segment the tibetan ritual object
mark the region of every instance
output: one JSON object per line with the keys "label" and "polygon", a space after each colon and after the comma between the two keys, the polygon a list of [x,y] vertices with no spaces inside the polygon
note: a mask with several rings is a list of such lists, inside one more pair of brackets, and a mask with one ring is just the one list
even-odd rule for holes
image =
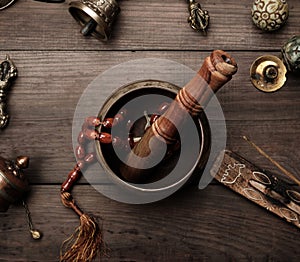
{"label": "tibetan ritual object", "polygon": [[29,189],[29,185],[27,180],[22,170],[28,168],[29,158],[21,156],[17,158],[15,162],[14,162],[0,157],[0,211],[3,212],[7,211],[9,205],[18,202],[22,200],[23,196]]}
{"label": "tibetan ritual object", "polygon": [[299,183],[285,179],[284,180],[277,175],[266,170],[263,170],[239,155],[230,151],[226,151],[224,157],[222,153],[223,162],[221,167],[217,166],[212,168],[211,173],[214,177],[217,180],[222,184],[260,206],[273,213],[290,223],[300,228],[300,190]]}
{"label": "tibetan ritual object", "polygon": [[[215,92],[227,82],[231,79],[232,75],[236,73],[237,67],[235,60],[225,52],[220,50],[215,50],[210,56],[206,58],[202,66],[194,78],[181,89],[174,100],[166,111],[146,130],[141,139],[133,148],[128,155],[126,163],[120,169],[121,176],[127,181],[134,183],[144,183],[150,180],[154,173],[160,171],[155,168],[147,168],[153,166],[158,162],[157,157],[161,155],[163,150],[165,150],[165,146],[169,147],[172,155],[172,150],[175,151],[178,133],[184,126],[187,118],[191,115],[197,117],[209,101],[214,92]],[[137,156],[139,160],[137,164]]]}
{"label": "tibetan ritual object", "polygon": [[288,70],[292,72],[299,73],[300,71],[300,36],[298,35],[299,36],[294,36],[287,41],[282,48],[281,51],[283,59],[284,62]]}
{"label": "tibetan ritual object", "polygon": [[[180,87],[165,81],[151,80],[142,80],[124,86],[120,88],[109,97],[104,104],[98,116],[99,119],[104,119],[104,124],[100,125],[98,129],[99,135],[109,131],[111,143],[99,142],[96,145],[98,159],[104,169],[114,180],[118,184],[130,188],[130,183],[123,177],[122,172],[129,153],[132,148],[140,142],[145,133],[161,116],[168,108],[180,90]],[[146,178],[141,182],[148,183],[153,183],[173,173],[171,181],[175,183],[191,172],[195,163],[197,163],[197,171],[202,170],[205,166],[210,150],[211,135],[208,120],[204,111],[202,111],[195,117],[186,122],[180,133],[182,139],[192,136],[196,139],[173,140],[174,144],[170,145],[162,162],[158,161],[152,176]],[[182,155],[186,157],[184,163],[179,164],[178,160]],[[180,165],[180,171],[177,173],[176,165]],[[111,124],[108,128],[106,123],[110,119]],[[184,147],[180,147],[180,143],[185,143]],[[157,185],[154,190],[158,190],[159,186]]]}
{"label": "tibetan ritual object", "polygon": [[119,5],[116,0],[83,0],[79,1],[74,1],[70,3],[69,11],[75,20],[82,26],[81,33],[85,36],[91,35],[98,39],[102,41],[106,41],[110,38],[111,34],[112,26],[116,18],[120,11]]}
{"label": "tibetan ritual object", "polygon": [[17,69],[16,67],[8,55],[7,55],[5,59],[0,65],[0,129],[2,129],[6,127],[8,123],[9,119],[9,116],[7,112],[7,94],[8,96],[9,89],[12,83],[17,76]]}
{"label": "tibetan ritual object", "polygon": [[252,84],[258,89],[265,92],[273,92],[279,90],[284,84],[286,80],[286,74],[287,70],[283,63],[278,57],[271,55],[266,55],[258,58],[254,61],[250,69],[250,73],[251,79]]}
{"label": "tibetan ritual object", "polygon": [[255,0],[252,7],[252,19],[255,25],[259,28],[265,31],[273,31],[277,30],[283,26],[286,22],[288,18],[289,12],[289,10],[288,5],[286,0]]}
{"label": "tibetan ritual object", "polygon": [[259,57],[255,60],[251,66],[250,71],[250,75],[252,84],[258,89],[264,92],[273,92],[278,90],[285,84],[286,80],[286,75],[287,71],[291,72],[296,73],[300,71],[300,36],[294,36],[287,41],[281,49],[282,60],[276,56],[270,55],[266,55]]}
{"label": "tibetan ritual object", "polygon": [[27,221],[30,233],[33,239],[37,240],[41,238],[42,236],[41,232],[33,228],[33,224],[28,206],[24,199],[24,195],[29,191],[29,184],[27,179],[23,172],[24,169],[28,168],[29,162],[29,157],[25,156],[18,156],[15,161],[11,161],[0,157],[0,212],[6,212],[11,204],[22,202],[23,206],[25,209],[27,217]]}
{"label": "tibetan ritual object", "polygon": [[194,0],[187,0],[188,4],[188,8],[190,15],[188,18],[188,23],[190,24],[191,28],[197,31],[202,32],[206,35],[206,31],[209,24],[209,15],[207,10],[203,10],[201,7],[200,3],[199,3]]}
{"label": "tibetan ritual object", "polygon": [[[232,78],[237,70],[237,65],[234,59],[224,51],[216,50],[207,57],[199,71],[182,89],[172,84],[163,81],[153,80],[138,81],[119,88],[107,99],[100,111],[98,116],[90,116],[85,119],[77,139],[76,155],[77,163],[61,186],[61,199],[63,204],[74,211],[80,217],[80,225],[73,236],[63,243],[60,261],[73,261],[77,258],[81,261],[91,261],[99,252],[105,250],[101,229],[96,222],[95,218],[86,214],[77,204],[71,193],[73,187],[82,175],[82,171],[88,167],[97,158],[103,168],[114,183],[135,193],[134,198],[147,196],[157,189],[151,186],[163,185],[163,190],[174,187],[186,177],[186,173],[179,173],[179,179],[170,183],[169,179],[165,185],[162,181],[171,176],[169,172],[176,168],[178,155],[187,153],[184,157],[184,162],[190,162],[190,157],[195,157],[191,165],[187,167],[186,171],[191,173],[200,166],[205,166],[210,147],[210,129],[204,110],[214,93]],[[182,139],[185,135],[178,137],[184,128],[188,137],[192,132],[187,125],[190,118],[195,127],[200,145],[196,146],[196,154],[192,156],[188,151],[184,151],[184,143]],[[157,165],[148,167],[149,146],[154,156],[162,156],[161,160]],[[96,153],[91,152],[87,141],[96,141]],[[137,107],[130,102],[142,99],[145,95],[146,100],[141,100]],[[186,146],[192,150],[193,144],[194,140]],[[147,168],[135,168],[136,164]],[[149,95],[155,99],[148,99]],[[136,158],[140,158],[137,164]]]}

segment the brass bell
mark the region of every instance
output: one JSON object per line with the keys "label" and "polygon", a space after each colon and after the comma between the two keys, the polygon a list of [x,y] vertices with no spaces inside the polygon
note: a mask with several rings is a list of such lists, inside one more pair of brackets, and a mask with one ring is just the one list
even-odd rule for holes
{"label": "brass bell", "polygon": [[112,28],[112,25],[120,11],[118,3],[114,0],[82,0],[78,1],[70,2],[69,12],[78,23],[82,26],[81,33],[85,36],[91,35],[98,39],[103,41],[107,41],[110,37]]}
{"label": "brass bell", "polygon": [[29,163],[29,158],[25,156],[19,156],[14,162],[0,157],[0,212],[6,212],[9,207],[9,205],[18,202],[22,200],[24,193],[29,192],[29,184],[22,170],[27,168]]}
{"label": "brass bell", "polygon": [[281,50],[283,60],[289,71],[297,73],[300,73],[300,35],[296,36],[294,36],[287,41],[284,45]]}
{"label": "brass bell", "polygon": [[281,88],[284,84],[286,80],[285,76],[287,71],[283,63],[278,57],[271,55],[266,55],[257,58],[253,63],[250,69],[250,75],[252,84],[258,89],[265,92],[272,92],[276,91]]}

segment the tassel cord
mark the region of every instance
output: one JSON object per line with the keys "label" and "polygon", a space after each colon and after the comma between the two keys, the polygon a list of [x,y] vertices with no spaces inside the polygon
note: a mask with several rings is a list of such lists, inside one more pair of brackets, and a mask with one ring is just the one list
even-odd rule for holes
{"label": "tassel cord", "polygon": [[104,244],[102,237],[101,230],[94,218],[89,216],[83,212],[77,204],[72,196],[69,192],[62,192],[61,197],[63,205],[67,207],[72,209],[80,218],[80,225],[76,228],[74,233],[67,239],[63,243],[61,248],[60,261],[63,262],[89,262],[93,260],[97,255]]}

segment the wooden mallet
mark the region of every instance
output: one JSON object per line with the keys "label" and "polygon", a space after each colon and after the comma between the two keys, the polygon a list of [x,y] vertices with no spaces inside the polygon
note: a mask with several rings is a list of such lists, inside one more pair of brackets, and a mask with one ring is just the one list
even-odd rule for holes
{"label": "wooden mallet", "polygon": [[167,111],[154,122],[147,130],[138,144],[136,144],[129,154],[125,165],[121,165],[120,172],[124,179],[133,183],[143,183],[148,180],[149,176],[153,173],[153,169],[148,166],[155,166],[161,156],[166,150],[166,145],[171,145],[177,141],[177,137],[180,130],[184,125],[185,121],[189,115],[196,117],[203,110],[210,100],[214,93],[218,91],[222,86],[230,80],[237,70],[237,65],[235,61],[230,55],[223,51],[219,50],[215,50],[205,59],[203,64],[198,72],[178,93],[176,97],[169,107]]}

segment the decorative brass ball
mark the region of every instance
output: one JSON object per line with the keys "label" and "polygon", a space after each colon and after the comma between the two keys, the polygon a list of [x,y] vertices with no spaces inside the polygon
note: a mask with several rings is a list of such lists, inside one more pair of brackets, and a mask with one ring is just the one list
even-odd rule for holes
{"label": "decorative brass ball", "polygon": [[255,0],[252,7],[252,19],[255,25],[259,28],[265,31],[274,31],[282,27],[286,22],[288,18],[289,12],[289,10],[288,5],[286,0]]}
{"label": "decorative brass ball", "polygon": [[294,72],[300,73],[300,35],[296,36],[294,36],[287,41],[282,48],[281,51],[284,62],[287,67],[289,71]]}

